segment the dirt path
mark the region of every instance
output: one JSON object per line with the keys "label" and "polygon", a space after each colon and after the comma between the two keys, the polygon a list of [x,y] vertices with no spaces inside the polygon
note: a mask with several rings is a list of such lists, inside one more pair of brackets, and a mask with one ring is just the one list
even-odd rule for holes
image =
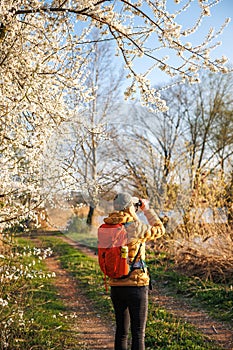
{"label": "dirt path", "polygon": [[188,303],[182,300],[178,300],[173,297],[168,295],[164,290],[165,289],[156,288],[152,295],[149,297],[153,300],[160,306],[165,309],[170,313],[188,323],[192,324],[198,330],[212,341],[214,341],[224,349],[233,349],[233,330],[228,326],[210,317],[207,313],[202,310],[193,309]]}
{"label": "dirt path", "polygon": [[[103,349],[113,350],[114,327],[110,324],[104,324],[102,319],[99,318],[89,300],[88,301],[80,288],[68,274],[67,272],[62,269],[57,261],[53,257],[47,260],[48,267],[51,271],[55,272],[57,276],[55,283],[61,297],[66,304],[70,312],[76,314],[74,327],[79,334],[78,348],[84,350],[105,350]],[[193,325],[207,337],[218,344],[224,349],[229,349],[233,350],[233,330],[224,324],[213,319],[206,313],[201,310],[192,309],[185,301],[180,301],[165,293],[163,289],[157,288],[150,294],[150,298],[159,305],[175,316]],[[93,256],[93,252],[64,236],[62,236],[62,239],[76,248],[81,249],[87,254]]]}
{"label": "dirt path", "polygon": [[67,309],[67,317],[72,317],[72,331],[77,334],[77,341],[73,349],[86,350],[113,350],[113,344],[114,330],[112,324],[107,324],[99,317],[90,301],[86,298],[78,284],[73,280],[65,270],[61,268],[59,262],[54,258],[52,257],[45,260],[49,270],[56,273],[56,278],[54,279],[54,283],[58,291],[58,294],[66,305]]}

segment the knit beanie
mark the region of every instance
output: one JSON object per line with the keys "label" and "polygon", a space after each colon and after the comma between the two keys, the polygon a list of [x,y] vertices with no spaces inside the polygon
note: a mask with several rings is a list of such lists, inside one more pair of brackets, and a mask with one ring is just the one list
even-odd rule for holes
{"label": "knit beanie", "polygon": [[118,211],[122,211],[128,208],[138,200],[136,199],[135,201],[135,197],[131,197],[128,193],[124,192],[120,193],[118,193],[114,199],[113,206],[114,204],[114,209]]}

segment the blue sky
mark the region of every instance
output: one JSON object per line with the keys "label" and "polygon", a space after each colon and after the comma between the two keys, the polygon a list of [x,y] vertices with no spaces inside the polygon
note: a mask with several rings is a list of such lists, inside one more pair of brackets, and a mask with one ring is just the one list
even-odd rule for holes
{"label": "blue sky", "polygon": [[209,18],[209,22],[211,22],[211,25],[215,25],[215,22],[218,26],[219,25],[224,22],[224,21],[226,17],[230,17],[231,21],[225,29],[223,34],[220,38],[222,42],[222,43],[221,47],[216,50],[216,53],[221,54],[223,54],[227,56],[232,64],[233,64],[233,1],[231,0],[222,0],[221,3],[214,8],[212,10],[213,15]]}
{"label": "blue sky", "polygon": [[[228,57],[230,63],[233,65],[233,4],[233,0],[221,0],[218,5],[211,7],[211,16],[205,17],[201,25],[196,34],[191,37],[187,37],[187,41],[191,41],[193,43],[202,42],[202,41],[208,33],[210,27],[213,27],[217,32],[227,17],[232,18],[231,22],[228,25],[225,29],[223,33],[215,42],[220,41],[222,42],[222,45],[213,50],[210,56],[212,58],[220,57],[224,55]],[[179,24],[184,28],[190,27],[198,16],[199,7],[197,6],[198,0],[195,0],[192,4],[190,8],[181,16],[176,19]],[[157,84],[171,80],[170,77],[165,74],[157,70],[149,76],[152,84]],[[147,67],[146,61],[141,60],[136,63],[136,69],[142,72],[145,71],[145,67]],[[168,0],[167,4],[171,5],[174,9],[174,0]],[[171,63],[176,60],[176,57],[171,58]],[[186,1],[181,1],[181,4],[188,2]]]}
{"label": "blue sky", "polygon": [[[199,31],[198,31],[201,35],[208,32],[208,27],[214,27],[218,30],[225,20],[228,17],[232,18],[231,22],[228,25],[225,29],[223,33],[219,38],[222,42],[222,46],[213,51],[213,55],[224,55],[228,56],[231,62],[233,63],[233,25],[233,0],[221,0],[219,4],[211,8],[211,16],[205,18]],[[190,20],[186,15],[184,18],[183,26],[187,26]],[[195,10],[194,13],[195,16]]]}

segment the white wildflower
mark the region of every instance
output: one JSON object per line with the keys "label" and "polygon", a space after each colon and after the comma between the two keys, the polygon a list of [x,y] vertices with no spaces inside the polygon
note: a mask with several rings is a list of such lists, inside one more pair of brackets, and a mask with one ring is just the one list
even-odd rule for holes
{"label": "white wildflower", "polygon": [[8,301],[1,298],[0,299],[0,304],[3,308],[4,307],[8,305]]}

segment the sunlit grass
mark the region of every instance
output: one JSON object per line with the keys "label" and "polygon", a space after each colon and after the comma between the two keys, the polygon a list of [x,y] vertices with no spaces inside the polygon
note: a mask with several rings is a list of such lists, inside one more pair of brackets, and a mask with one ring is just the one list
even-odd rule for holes
{"label": "sunlit grass", "polygon": [[[96,259],[88,257],[83,253],[63,242],[61,239],[52,237],[44,237],[44,244],[51,246],[54,251],[59,257],[63,268],[67,269],[72,275],[81,285],[86,294],[90,300],[95,306],[99,313],[108,318],[108,320],[114,320],[113,310],[109,294],[105,292],[104,287],[103,276],[99,269]],[[163,309],[152,303],[149,304],[149,312],[146,335],[146,348],[147,350],[156,348],[177,350],[184,349],[195,349],[200,350],[209,349],[213,350],[219,348],[209,342],[198,332],[191,326],[177,319]]]}
{"label": "sunlit grass", "polygon": [[[43,276],[48,274],[45,264],[43,260],[40,260],[33,264],[33,269],[40,272],[40,277],[27,280],[27,287],[21,297],[24,301],[23,320],[23,325],[13,328],[14,324],[9,331],[13,334],[13,339],[9,345],[11,349],[24,349],[22,350],[37,349],[45,350],[52,349],[64,350],[67,349],[72,349],[72,345],[78,339],[69,332],[71,326],[65,316],[67,312],[66,308],[61,299],[57,297],[57,291],[53,284],[53,278]],[[18,239],[18,249],[28,246],[32,247],[35,245],[28,239]],[[35,257],[25,256],[21,258],[23,263],[31,264]]]}
{"label": "sunlit grass", "polygon": [[232,325],[233,321],[233,277],[231,283],[222,284],[209,281],[204,281],[197,277],[188,277],[177,272],[174,268],[173,261],[169,259],[165,256],[160,254],[148,261],[154,281],[165,289],[174,296],[178,298],[184,298],[194,306],[202,307],[204,309],[212,316],[221,321],[228,322]]}

